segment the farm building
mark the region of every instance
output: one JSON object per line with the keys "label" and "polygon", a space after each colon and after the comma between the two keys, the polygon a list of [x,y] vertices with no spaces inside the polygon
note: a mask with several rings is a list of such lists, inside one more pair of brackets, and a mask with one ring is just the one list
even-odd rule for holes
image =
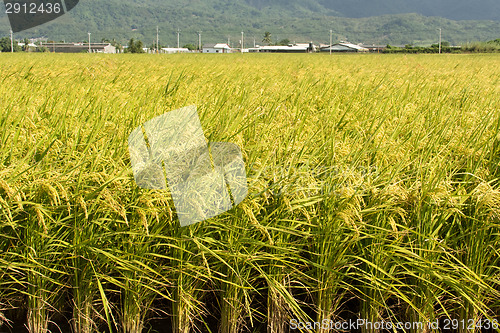
{"label": "farm building", "polygon": [[363,45],[363,44],[359,46],[366,48],[371,52],[382,52],[388,47],[385,45],[374,45],[376,44],[370,45]]}
{"label": "farm building", "polygon": [[19,46],[23,48],[24,50],[25,48],[29,51],[32,51],[37,49],[39,47],[36,44],[32,43],[28,43],[27,47],[24,46],[27,45],[23,42],[19,42],[18,45]]}
{"label": "farm building", "polygon": [[323,52],[330,52],[330,48],[332,52],[367,52],[370,50],[366,48],[361,46],[349,43],[338,43],[330,46],[322,47],[321,50]]}
{"label": "farm building", "polygon": [[191,52],[189,49],[185,48],[161,48],[160,51],[160,53],[172,54],[177,53],[187,53]]}
{"label": "farm building", "polygon": [[[47,43],[42,45],[47,48],[50,52],[61,53],[89,53],[89,43]],[[117,53],[116,47],[108,43],[90,43],[90,53]]]}
{"label": "farm building", "polygon": [[203,46],[203,53],[231,53],[232,51],[231,47],[227,44],[223,43],[219,43],[217,44],[207,44]]}
{"label": "farm building", "polygon": [[299,44],[290,44],[286,46],[261,46],[249,49],[249,52],[276,53],[303,53],[312,52],[316,51],[316,47],[311,43],[303,43]]}

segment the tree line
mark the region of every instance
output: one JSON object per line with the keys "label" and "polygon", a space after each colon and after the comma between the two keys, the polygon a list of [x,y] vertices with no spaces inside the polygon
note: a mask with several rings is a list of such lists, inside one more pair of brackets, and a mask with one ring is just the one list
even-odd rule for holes
{"label": "tree line", "polygon": [[[500,38],[486,42],[474,42],[459,46],[451,46],[449,42],[445,41],[441,43],[441,49],[437,43],[427,47],[408,44],[403,47],[397,47],[390,45],[386,46],[384,53],[437,53],[440,51],[443,53],[459,53],[468,52],[477,53],[500,52]],[[114,39],[109,39],[103,38],[101,42],[109,43],[117,48],[120,52],[129,53],[145,53],[143,41],[131,38],[128,42],[125,48],[118,42]],[[36,48],[29,47],[29,39],[24,39],[21,46],[17,41],[13,41],[14,52],[49,52],[48,48],[39,43]],[[268,45],[283,45],[285,46],[290,44],[290,40],[287,38],[275,43],[272,42],[272,37],[270,32],[265,32],[263,37],[262,42]],[[0,39],[0,52],[11,52],[11,41],[9,37],[4,37]],[[199,47],[192,44],[187,44],[182,47],[192,50],[197,50]],[[153,44],[147,48],[151,50],[159,49],[165,46]],[[48,41],[45,43],[49,44],[54,41]]]}

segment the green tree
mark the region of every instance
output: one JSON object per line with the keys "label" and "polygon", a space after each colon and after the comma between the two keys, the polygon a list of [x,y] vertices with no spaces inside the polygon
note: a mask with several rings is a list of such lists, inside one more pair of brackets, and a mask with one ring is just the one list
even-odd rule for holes
{"label": "green tree", "polygon": [[127,53],[144,53],[142,40],[141,42],[140,40],[135,41],[133,37],[129,40],[128,47],[125,51]]}
{"label": "green tree", "polygon": [[290,40],[287,38],[283,39],[279,42],[279,45],[286,46],[290,44]]}
{"label": "green tree", "polygon": [[26,37],[23,41],[24,45],[22,48],[22,50],[26,52],[29,51],[29,41]]}
{"label": "green tree", "polygon": [[135,46],[136,52],[134,53],[144,53],[143,46],[143,42],[139,40],[137,42],[136,40]]}
{"label": "green tree", "polygon": [[269,32],[265,32],[264,37],[262,41],[262,42],[266,43],[270,45],[272,44],[272,40],[271,33]]}
{"label": "green tree", "polygon": [[196,48],[198,47],[191,43],[189,44],[187,44],[182,47],[185,48],[186,48],[190,50],[190,51],[198,49]]}
{"label": "green tree", "polygon": [[136,53],[135,42],[134,38],[131,38],[128,43],[127,47],[125,51],[125,53]]}
{"label": "green tree", "polygon": [[[11,52],[11,42],[10,38],[6,37],[4,37],[0,39],[0,52]],[[14,47],[14,52],[18,52],[21,51],[21,48],[15,40],[14,41],[13,43]]]}

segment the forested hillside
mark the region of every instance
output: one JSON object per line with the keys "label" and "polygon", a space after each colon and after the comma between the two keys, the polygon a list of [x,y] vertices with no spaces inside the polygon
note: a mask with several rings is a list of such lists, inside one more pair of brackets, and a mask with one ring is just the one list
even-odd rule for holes
{"label": "forested hillside", "polygon": [[[436,42],[438,37],[437,28],[443,28],[443,39],[453,44],[476,40],[489,40],[498,38],[500,34],[500,2],[495,0],[481,0],[472,2],[440,0],[436,1],[424,0],[417,3],[407,0],[344,1],[336,0],[191,0],[166,1],[162,0],[81,0],[79,5],[67,15],[42,26],[17,34],[16,38],[45,36],[49,39],[79,41],[87,40],[90,31],[95,41],[105,38],[125,41],[132,37],[144,40],[145,44],[151,44],[156,37],[156,26],[160,28],[161,44],[173,46],[177,43],[176,29],[181,29],[181,44],[196,43],[198,39],[197,31],[203,31],[202,38],[204,42],[230,41],[234,45],[238,44],[244,30],[246,43],[261,42],[264,31],[270,31],[274,41],[285,39],[300,41],[328,42],[330,28],[334,31],[334,41],[344,40],[374,44],[428,44]],[[0,14],[0,34],[7,36],[10,28],[7,18],[1,9]],[[446,18],[477,20],[457,21]]]}

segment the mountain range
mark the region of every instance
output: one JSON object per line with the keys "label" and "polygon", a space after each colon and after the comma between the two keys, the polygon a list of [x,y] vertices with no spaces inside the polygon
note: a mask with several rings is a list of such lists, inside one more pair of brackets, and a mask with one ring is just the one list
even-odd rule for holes
{"label": "mountain range", "polygon": [[378,16],[390,14],[398,14],[415,13],[427,16],[437,16],[454,20],[500,20],[500,1],[496,0],[391,0],[311,0],[296,1],[275,0],[245,0],[244,2],[250,6],[262,10],[267,8],[292,6],[308,11],[319,13],[324,13],[328,15],[355,18]]}
{"label": "mountain range", "polygon": [[[156,27],[159,26],[161,45],[175,46],[177,42],[177,29],[180,30],[181,44],[198,43],[198,31],[202,31],[203,42],[217,42],[229,40],[231,44],[238,44],[241,37],[241,31],[245,32],[245,44],[260,43],[265,30],[271,32],[274,40],[328,42],[330,28],[335,41],[344,40],[374,44],[410,44],[421,45],[435,43],[438,39],[438,28],[442,29],[443,39],[453,44],[471,41],[496,39],[500,37],[500,0],[494,0],[278,0],[80,0],[79,5],[66,15],[47,24],[16,34],[16,38],[44,37],[54,40],[82,41],[87,39],[87,32],[91,32],[94,39],[115,39],[123,43],[130,38],[142,39],[147,46],[156,38]],[[0,35],[8,35],[9,23],[4,10],[0,10]]]}

